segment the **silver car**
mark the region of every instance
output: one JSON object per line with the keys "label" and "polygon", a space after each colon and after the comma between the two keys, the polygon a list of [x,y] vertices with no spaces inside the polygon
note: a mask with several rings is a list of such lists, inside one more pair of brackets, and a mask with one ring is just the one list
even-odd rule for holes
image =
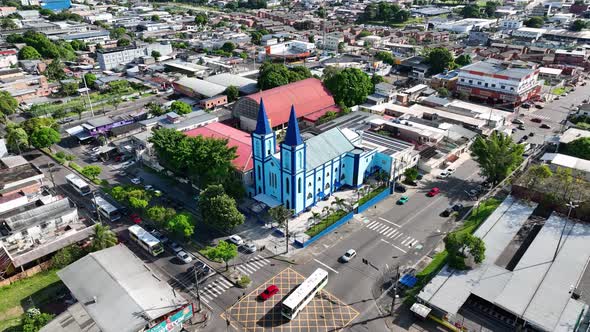
{"label": "silver car", "polygon": [[357,255],[356,251],[354,249],[350,249],[346,251],[345,254],[340,257],[340,261],[346,263],[348,262]]}

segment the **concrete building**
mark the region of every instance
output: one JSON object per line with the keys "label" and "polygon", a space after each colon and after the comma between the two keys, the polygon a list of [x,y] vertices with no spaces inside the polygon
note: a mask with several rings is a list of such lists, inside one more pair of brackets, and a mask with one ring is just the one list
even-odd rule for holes
{"label": "concrete building", "polygon": [[559,168],[565,168],[571,170],[573,176],[576,177],[580,176],[590,182],[590,160],[587,160],[563,154],[555,153],[546,153],[541,157],[541,161],[542,161],[548,164],[553,171],[555,171]]}
{"label": "concrete building", "polygon": [[28,162],[21,156],[14,156],[10,157],[5,157],[0,159],[0,214],[25,205],[36,200],[44,182],[44,175],[42,171],[32,164]]}
{"label": "concrete building", "polygon": [[472,98],[477,99],[484,100],[492,104],[504,104],[510,106],[516,106],[538,95],[541,89],[541,85],[538,79],[539,69],[523,66],[518,66],[514,63],[506,62],[490,59],[465,66],[459,69],[459,79],[457,85],[457,92],[466,94]]}
{"label": "concrete building", "polygon": [[210,98],[216,96],[220,95],[224,93],[226,89],[226,87],[222,85],[192,77],[183,77],[177,81],[173,82],[173,86],[175,91],[180,94],[190,97],[198,99]]}
{"label": "concrete building", "polygon": [[516,38],[535,41],[542,37],[543,35],[546,31],[546,29],[538,28],[534,28],[522,27],[518,29],[517,29],[512,32],[512,36]]}
{"label": "concrete building", "polygon": [[485,19],[467,18],[462,20],[447,22],[435,26],[437,29],[455,32],[458,33],[466,34],[470,31],[474,29],[484,29],[490,27],[496,20],[489,19]]}
{"label": "concrete building", "polygon": [[124,66],[134,61],[135,59],[145,55],[145,48],[141,47],[131,46],[124,47],[119,47],[107,49],[101,49],[96,52],[99,65],[102,70],[110,70],[119,66]]}
{"label": "concrete building", "polygon": [[343,42],[344,42],[344,37],[342,32],[332,32],[325,35],[323,46],[326,50],[337,51],[338,51],[338,45]]}
{"label": "concrete building", "polygon": [[506,17],[508,18],[501,19],[499,25],[500,29],[505,30],[514,30],[519,29],[523,27],[523,21],[521,18],[517,17]]}
{"label": "concrete building", "polygon": [[17,53],[18,53],[16,50],[12,49],[7,49],[9,50],[4,50],[0,51],[0,69],[4,69],[9,68],[14,65],[18,62]]}

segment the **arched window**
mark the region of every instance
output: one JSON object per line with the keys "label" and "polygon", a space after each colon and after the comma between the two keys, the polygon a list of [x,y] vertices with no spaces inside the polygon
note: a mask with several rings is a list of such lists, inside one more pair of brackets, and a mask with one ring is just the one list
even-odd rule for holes
{"label": "arched window", "polygon": [[325,189],[329,189],[330,188],[330,184],[328,183],[326,183],[325,188]]}
{"label": "arched window", "polygon": [[302,180],[300,177],[298,180],[298,193],[300,194],[302,190]]}
{"label": "arched window", "polygon": [[307,198],[307,199],[311,199],[313,197],[312,194],[313,193],[308,193]]}
{"label": "arched window", "polygon": [[329,171],[328,173],[327,171],[326,177],[329,177],[330,175]]}
{"label": "arched window", "polygon": [[257,167],[257,176],[258,180],[261,180],[261,168],[259,164]]}
{"label": "arched window", "polygon": [[289,194],[290,192],[290,183],[289,178],[286,178],[286,193]]}
{"label": "arched window", "polygon": [[258,187],[258,192],[260,195],[261,191],[261,187]]}
{"label": "arched window", "polygon": [[289,209],[290,209],[290,204],[289,200],[286,200],[286,208]]}
{"label": "arched window", "polygon": [[345,174],[342,174],[341,176],[341,180],[345,179]]}

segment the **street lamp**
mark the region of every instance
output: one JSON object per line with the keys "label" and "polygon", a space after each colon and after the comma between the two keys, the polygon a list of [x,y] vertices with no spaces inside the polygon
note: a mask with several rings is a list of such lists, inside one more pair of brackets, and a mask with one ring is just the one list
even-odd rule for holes
{"label": "street lamp", "polygon": [[564,223],[559,239],[558,244],[557,244],[553,259],[552,261],[555,261],[563,236],[564,232],[569,220],[572,210],[580,206],[573,203],[575,202],[570,201],[565,205],[569,208],[568,211],[567,218]]}

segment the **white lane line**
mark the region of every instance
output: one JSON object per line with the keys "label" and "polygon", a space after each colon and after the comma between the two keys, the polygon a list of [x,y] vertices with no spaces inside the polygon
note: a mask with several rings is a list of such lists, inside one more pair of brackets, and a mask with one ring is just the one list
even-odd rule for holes
{"label": "white lane line", "polygon": [[381,239],[381,241],[386,243],[389,244],[389,241],[385,240],[386,239]]}
{"label": "white lane line", "polygon": [[383,234],[389,231],[391,229],[387,226],[386,226],[378,233]]}
{"label": "white lane line", "polygon": [[390,237],[391,235],[397,232],[397,230],[395,229],[393,229],[391,230],[385,234],[386,237]]}
{"label": "white lane line", "polygon": [[339,274],[339,272],[329,266],[314,258],[314,262],[315,261],[320,264],[329,269],[337,274]]}
{"label": "white lane line", "polygon": [[264,264],[258,261],[252,260],[248,262],[249,264],[253,265],[258,269],[262,268],[264,265]]}
{"label": "white lane line", "polygon": [[404,233],[401,232],[398,234],[393,238],[394,240],[400,238],[402,236],[403,236]]}
{"label": "white lane line", "polygon": [[204,294],[201,293],[203,292],[199,292],[200,294],[199,293],[201,300],[203,300],[207,303],[213,299],[211,298],[210,298]]}
{"label": "white lane line", "polygon": [[407,244],[408,246],[412,247],[418,243],[419,241],[417,240],[415,240]]}
{"label": "white lane line", "polygon": [[397,246],[393,244],[392,245],[392,246],[401,251],[404,253],[408,253],[406,251]]}
{"label": "white lane line", "polygon": [[227,288],[225,289],[233,287],[233,285],[231,283],[224,279],[220,279],[220,283],[224,285]]}
{"label": "white lane line", "polygon": [[250,271],[252,273],[253,273],[257,271],[257,268],[252,265],[251,265],[248,263],[244,263],[242,266],[246,269]]}
{"label": "white lane line", "polygon": [[248,272],[240,266],[236,266],[234,267],[243,273],[247,274],[251,274]]}
{"label": "white lane line", "polygon": [[259,259],[267,264],[271,263],[270,262],[269,260],[261,256],[258,255],[255,257],[259,258]]}
{"label": "white lane line", "polygon": [[400,227],[401,227],[401,226],[386,219],[381,217],[379,217],[379,219],[389,223],[395,226]]}
{"label": "white lane line", "polygon": [[405,245],[408,240],[411,240],[409,241],[414,240],[409,236],[400,243],[403,245]]}
{"label": "white lane line", "polygon": [[374,227],[370,228],[373,230],[376,231],[381,228],[385,226],[384,225],[380,223],[377,223]]}
{"label": "white lane line", "polygon": [[221,294],[221,292],[217,291],[214,287],[210,287],[213,285],[208,285],[204,290],[204,292],[208,293],[210,296],[214,298]]}
{"label": "white lane line", "polygon": [[372,230],[373,230],[377,227],[383,225],[376,221],[371,225],[367,227]]}
{"label": "white lane line", "polygon": [[370,228],[379,222],[375,221],[371,221],[370,223],[365,226],[368,228]]}
{"label": "white lane line", "polygon": [[380,232],[386,228],[387,228],[387,226],[382,224],[379,225],[382,227],[377,227],[375,230],[375,231]]}

